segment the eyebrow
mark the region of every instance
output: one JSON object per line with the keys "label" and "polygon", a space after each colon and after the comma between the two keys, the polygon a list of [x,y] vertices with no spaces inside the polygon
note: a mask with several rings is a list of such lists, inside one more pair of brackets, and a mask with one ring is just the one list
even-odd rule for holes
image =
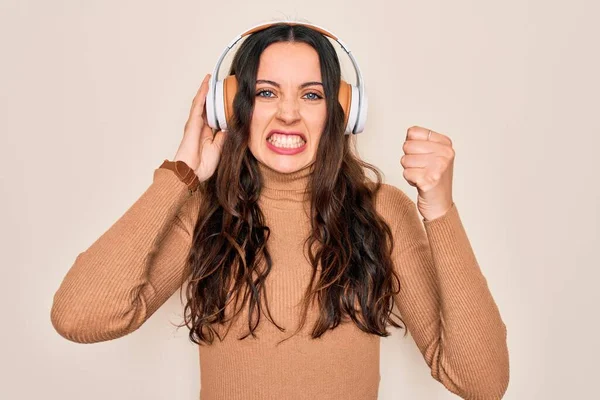
{"label": "eyebrow", "polygon": [[[276,87],[280,88],[280,84],[276,82],[269,80],[265,80],[261,79],[256,81],[257,84],[262,83],[270,84]],[[320,82],[314,81],[309,81],[311,82],[306,82],[300,85],[299,88],[303,88],[314,85],[319,85],[323,86],[324,85]]]}

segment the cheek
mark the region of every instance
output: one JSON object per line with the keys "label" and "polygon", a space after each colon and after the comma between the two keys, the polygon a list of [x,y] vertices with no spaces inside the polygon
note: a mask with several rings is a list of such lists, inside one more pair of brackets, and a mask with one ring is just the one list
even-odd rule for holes
{"label": "cheek", "polygon": [[255,107],[252,114],[250,123],[251,133],[251,139],[256,136],[260,135],[265,128],[265,126],[268,122],[268,118],[266,114],[264,109],[260,107]]}
{"label": "cheek", "polygon": [[315,139],[319,139],[325,127],[327,114],[325,106],[317,110],[312,110],[312,112],[307,114],[307,118],[306,120],[312,135]]}
{"label": "cheek", "polygon": [[252,116],[251,121],[251,130],[259,134],[264,131],[273,117],[273,112],[268,109],[269,108],[259,106],[255,106]]}
{"label": "cheek", "polygon": [[256,120],[258,122],[267,120],[273,117],[277,111],[273,104],[265,104],[264,102],[256,101],[253,110],[253,120]]}

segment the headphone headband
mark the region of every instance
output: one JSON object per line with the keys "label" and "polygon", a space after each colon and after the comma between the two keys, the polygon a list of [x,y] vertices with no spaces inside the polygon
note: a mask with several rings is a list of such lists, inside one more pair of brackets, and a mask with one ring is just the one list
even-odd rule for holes
{"label": "headphone headband", "polygon": [[[356,75],[356,86],[358,90],[358,110],[362,110],[362,118],[356,118],[356,123],[349,129],[353,132],[357,133],[362,131],[366,116],[366,98],[362,75],[360,68],[349,47],[335,35],[331,32],[319,26],[313,24],[287,20],[274,21],[276,22],[262,23],[254,26],[234,38],[226,47],[219,58],[216,64],[210,79],[210,87],[214,88],[218,80],[218,73],[224,59],[233,46],[240,40],[245,37],[274,25],[280,24],[299,25],[308,27],[317,31],[325,36],[330,38],[339,44],[349,57],[353,65]],[[207,100],[210,104],[216,104],[217,100],[217,91],[213,90],[208,93],[213,97]]]}

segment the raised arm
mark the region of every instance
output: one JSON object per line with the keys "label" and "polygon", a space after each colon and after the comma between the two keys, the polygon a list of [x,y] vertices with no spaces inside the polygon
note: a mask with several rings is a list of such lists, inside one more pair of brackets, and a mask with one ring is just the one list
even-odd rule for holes
{"label": "raised arm", "polygon": [[119,338],[139,328],[185,281],[185,265],[192,238],[193,229],[200,200],[198,191],[190,194],[188,187],[171,169],[157,168],[154,172],[152,183],[136,202],[99,238],[85,251],[78,255],[54,296],[51,312],[51,322],[59,334],[69,340],[82,343],[92,343]]}
{"label": "raised arm", "polygon": [[421,220],[414,202],[397,188],[390,203],[395,204],[397,212],[393,229],[396,243],[393,254],[394,264],[400,277],[401,287],[396,302],[403,319],[431,371],[431,375],[449,390],[465,399],[502,399],[509,383],[509,358],[506,340],[507,331],[475,256],[455,205],[444,215],[431,221]]}

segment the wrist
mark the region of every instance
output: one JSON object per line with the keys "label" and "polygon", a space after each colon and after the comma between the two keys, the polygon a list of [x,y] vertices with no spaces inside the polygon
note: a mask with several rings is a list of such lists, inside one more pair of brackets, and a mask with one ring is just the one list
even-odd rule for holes
{"label": "wrist", "polygon": [[451,208],[453,207],[454,203],[453,201],[452,204],[449,206],[444,207],[438,210],[432,211],[427,212],[426,214],[422,214],[423,219],[428,222],[429,222],[442,217],[446,215]]}

